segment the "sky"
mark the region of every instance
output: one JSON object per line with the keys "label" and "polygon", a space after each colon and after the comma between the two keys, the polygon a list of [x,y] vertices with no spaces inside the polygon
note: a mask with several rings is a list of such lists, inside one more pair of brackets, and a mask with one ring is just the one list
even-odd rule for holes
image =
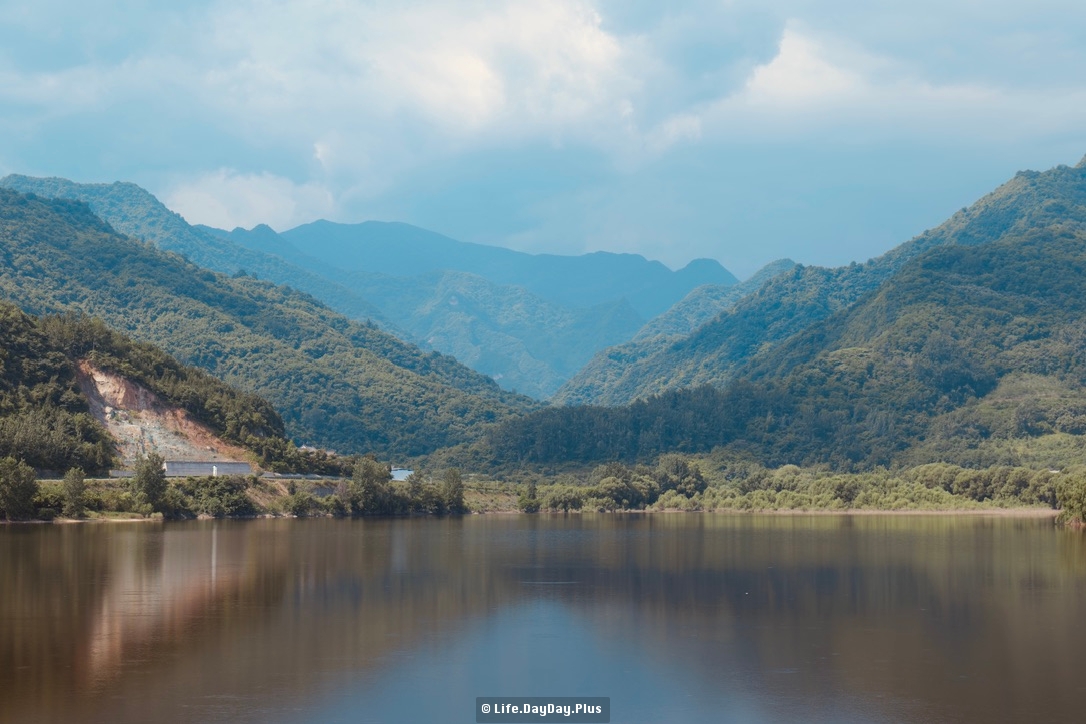
{"label": "sky", "polygon": [[776,258],[830,266],[871,258],[944,220],[1021,170],[1076,164],[1086,153],[1086,3],[1076,1],[930,0],[742,0],[453,1],[244,0],[161,3],[136,0],[0,0],[0,173],[59,176],[85,182],[134,181],[191,221],[230,229],[266,223],[279,231],[320,218],[350,223],[372,219],[410,222],[462,240],[565,255],[601,250],[639,253],[677,268],[698,257],[715,258],[742,278]]}

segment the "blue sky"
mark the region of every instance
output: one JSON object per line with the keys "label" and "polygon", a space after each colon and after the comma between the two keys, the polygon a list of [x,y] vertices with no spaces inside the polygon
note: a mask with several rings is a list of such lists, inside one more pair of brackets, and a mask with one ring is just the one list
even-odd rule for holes
{"label": "blue sky", "polygon": [[82,181],[135,180],[191,221],[232,228],[264,222],[280,230],[321,217],[347,222],[375,219],[408,221],[462,239],[540,252],[634,251],[675,266],[708,255],[743,276],[784,255],[805,263],[838,264],[869,258],[943,220],[1019,170],[1077,163],[1086,151],[1086,4],[1080,2],[852,1],[583,2],[361,2],[309,0],[165,3],[118,0],[0,2],[0,172],[63,176]]}

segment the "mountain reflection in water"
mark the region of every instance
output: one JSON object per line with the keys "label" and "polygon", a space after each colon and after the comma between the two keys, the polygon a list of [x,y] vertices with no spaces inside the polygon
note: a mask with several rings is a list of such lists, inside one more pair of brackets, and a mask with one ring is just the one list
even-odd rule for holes
{"label": "mountain reflection in water", "polygon": [[1079,673],[1086,669],[1086,536],[1053,528],[1051,520],[938,516],[748,516],[692,515],[483,516],[411,520],[277,520],[0,527],[0,722],[474,721],[475,696],[610,696],[613,721],[1064,721],[1078,718],[1086,688]]}

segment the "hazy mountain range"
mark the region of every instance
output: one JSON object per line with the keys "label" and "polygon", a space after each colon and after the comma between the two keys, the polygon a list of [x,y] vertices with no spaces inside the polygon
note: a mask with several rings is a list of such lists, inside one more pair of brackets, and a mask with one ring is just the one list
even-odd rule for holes
{"label": "hazy mountain range", "polygon": [[[489,447],[476,453],[502,464],[531,460],[546,463],[574,460],[647,459],[667,450],[705,451],[721,445],[772,465],[829,463],[837,469],[941,461],[976,466],[1011,464],[1067,466],[1081,463],[1086,441],[1086,159],[1077,166],[1022,173],[943,224],[868,263],[835,269],[800,268],[776,277],[706,325],[649,355],[627,362],[611,359],[619,384],[604,377],[596,390],[615,399],[643,399],[618,407],[552,407],[507,422],[489,436]],[[591,364],[577,379],[596,371]]]}
{"label": "hazy mountain range", "polygon": [[[546,257],[466,244],[401,224],[310,224],[279,235],[266,227],[228,232],[190,226],[133,184],[82,186],[59,180],[9,177],[0,184],[45,195],[85,197],[86,203],[0,190],[0,295],[28,313],[87,313],[276,406],[288,437],[346,451],[420,456],[446,448],[441,459],[504,467],[651,459],[663,452],[724,448],[767,464],[822,463],[843,469],[943,461],[975,466],[997,464],[1068,465],[1086,450],[1086,160],[1075,166],[1021,173],[943,224],[868,262],[836,268],[805,267],[781,260],[740,284],[715,264],[698,262],[677,273],[635,256]],[[2,421],[25,421],[41,406],[27,387],[54,396],[57,425],[78,425],[79,403],[59,404],[70,384],[45,379],[65,364],[46,360],[30,386],[8,380]],[[590,405],[545,406],[495,385],[500,368],[554,386],[594,350],[597,354],[562,387],[558,399]],[[389,330],[461,349],[485,375],[396,337]],[[258,399],[228,396],[261,413],[254,430],[275,420]],[[90,434],[78,455],[102,458],[101,439]],[[321,301],[377,320],[385,329],[352,320]]]}
{"label": "hazy mountain range", "polygon": [[372,222],[350,225],[319,221],[279,234],[266,226],[229,231],[191,226],[144,190],[130,183],[80,184],[65,180],[12,175],[0,180],[0,186],[47,197],[79,199],[120,232],[181,254],[203,267],[229,274],[243,272],[312,294],[332,308],[356,320],[371,320],[399,337],[448,354],[496,380],[503,388],[547,399],[599,349],[628,340],[649,320],[701,285],[730,286],[737,280],[715,260],[695,260],[678,272],[634,254],[593,253],[581,256],[534,255],[490,246],[461,242],[408,224]]}

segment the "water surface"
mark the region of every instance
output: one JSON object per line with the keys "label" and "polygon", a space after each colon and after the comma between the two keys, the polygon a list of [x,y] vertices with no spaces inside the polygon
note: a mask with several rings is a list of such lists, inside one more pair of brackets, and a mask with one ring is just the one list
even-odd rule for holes
{"label": "water surface", "polygon": [[476,696],[610,696],[613,722],[940,722],[1080,720],[1086,699],[1086,536],[1054,528],[1050,520],[938,516],[775,516],[674,514],[670,515],[478,516],[453,519],[204,521],[188,523],[0,526],[0,722],[473,722]]}

